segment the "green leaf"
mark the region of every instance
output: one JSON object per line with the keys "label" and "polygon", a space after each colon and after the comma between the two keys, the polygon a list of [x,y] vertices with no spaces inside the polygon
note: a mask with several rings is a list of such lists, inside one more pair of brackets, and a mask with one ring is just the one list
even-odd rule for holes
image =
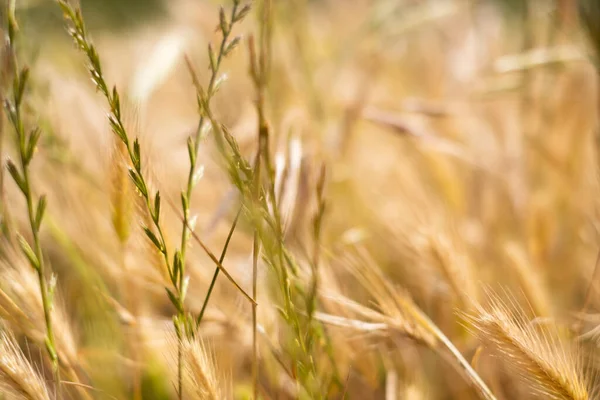
{"label": "green leaf", "polygon": [[120,99],[119,96],[116,86],[113,86],[112,95],[110,101],[111,103],[111,107],[113,112],[118,119],[120,119],[121,115]]}
{"label": "green leaf", "polygon": [[133,149],[133,157],[134,155],[133,161],[136,171],[141,171],[141,154],[139,142],[137,138],[134,140]]}
{"label": "green leaf", "polygon": [[74,18],[74,14],[69,4],[67,3],[63,0],[58,0],[58,3],[62,10],[65,17],[66,18],[70,20],[73,20]]}
{"label": "green leaf", "polygon": [[195,330],[195,320],[193,316],[189,312],[186,316],[185,320],[186,326],[186,332],[189,338],[194,338],[196,333]]}
{"label": "green leaf", "polygon": [[113,114],[109,114],[108,119],[109,119],[109,123],[113,132],[120,138],[123,143],[128,144],[128,139],[119,119],[114,115]]}
{"label": "green leaf", "polygon": [[38,205],[36,210],[35,223],[35,231],[39,231],[41,224],[46,208],[47,204],[46,197],[45,195],[42,195],[39,200]]}
{"label": "green leaf", "polygon": [[205,114],[204,103],[204,98],[202,93],[197,93],[196,96],[196,102],[198,105],[198,113],[200,113],[200,115],[204,115]]}
{"label": "green leaf", "polygon": [[3,104],[3,106],[7,113],[9,118],[9,121],[15,126],[17,125],[17,121],[16,123],[17,118],[16,114],[16,110],[14,106],[8,99],[4,99]]}
{"label": "green leaf", "polygon": [[164,247],[163,245],[152,231],[147,227],[143,227],[144,231],[148,237],[153,243],[158,250],[162,253],[164,253]]}
{"label": "green leaf", "polygon": [[20,107],[23,97],[26,85],[29,78],[29,69],[26,67],[21,70],[19,76],[15,80],[15,86],[13,87],[15,103],[16,108]]}
{"label": "green leaf", "polygon": [[8,37],[9,43],[13,43],[15,34],[16,33],[18,29],[18,25],[14,14],[14,10],[9,10],[8,15]]}
{"label": "green leaf", "polygon": [[31,133],[29,139],[28,145],[25,154],[25,165],[28,165],[33,157],[35,150],[41,134],[41,129],[37,126]]}
{"label": "green leaf", "polygon": [[225,49],[223,54],[226,56],[228,56],[238,45],[241,39],[241,37],[240,36],[236,36],[227,46]]}
{"label": "green leaf", "polygon": [[17,238],[20,246],[23,252],[28,259],[31,265],[34,269],[39,270],[40,266],[39,260],[38,258],[28,243],[22,236],[18,234]]}
{"label": "green leaf", "polygon": [[282,308],[278,306],[275,306],[276,311],[279,313],[283,320],[288,321],[289,319],[289,317],[286,311]]}
{"label": "green leaf", "polygon": [[223,35],[227,35],[229,26],[226,18],[225,11],[223,7],[220,7],[219,16],[219,22],[221,31]]}
{"label": "green leaf", "polygon": [[189,136],[187,140],[188,155],[189,155],[190,162],[193,166],[195,164],[196,158],[195,148],[195,144],[194,140],[192,136]]}
{"label": "green leaf", "polygon": [[154,207],[153,215],[153,219],[155,223],[158,223],[160,216],[161,203],[160,192],[157,192],[155,196]]}
{"label": "green leaf", "polygon": [[185,193],[182,192],[181,195],[181,202],[183,209],[184,213],[186,213],[189,209],[189,203],[187,198],[185,194]]}
{"label": "green leaf", "polygon": [[175,287],[179,286],[178,285],[179,275],[181,274],[182,270],[182,264],[181,255],[180,251],[176,251],[174,256],[173,267],[172,282]]}
{"label": "green leaf", "polygon": [[[177,337],[177,338],[181,339],[182,337],[182,328],[183,322],[180,320],[179,315],[174,315],[173,318],[173,322]],[[171,298],[170,290],[166,289],[168,293],[170,298]]]}
{"label": "green leaf", "polygon": [[183,312],[180,302],[177,297],[170,289],[166,288],[165,289],[166,291],[170,300],[179,312]]}
{"label": "green leaf", "polygon": [[[102,75],[101,71],[101,67],[96,51],[94,47],[87,48],[87,43],[84,42],[83,47],[84,51],[88,51],[88,57],[92,66],[89,71],[92,77],[93,82],[96,84],[96,89],[98,90],[108,99],[110,95],[105,82]],[[120,115],[118,117],[120,120]]]}
{"label": "green leaf", "polygon": [[49,355],[53,363],[57,361],[58,359],[58,357],[55,349],[51,341],[47,336],[45,339],[45,345]]}
{"label": "green leaf", "polygon": [[135,185],[145,199],[149,196],[148,195],[147,189],[142,179],[135,170],[134,170],[130,168],[129,170],[129,174]]}
{"label": "green leaf", "polygon": [[211,46],[213,45],[209,43],[208,46],[208,50],[210,65],[210,70],[214,73],[216,73],[216,60],[213,47]]}
{"label": "green leaf", "polygon": [[240,21],[245,18],[250,11],[251,10],[251,6],[252,5],[248,4],[241,9],[236,14],[233,19],[233,22],[237,22]]}
{"label": "green leaf", "polygon": [[17,185],[23,194],[27,196],[28,192],[28,189],[26,183],[24,179],[19,172],[16,166],[12,161],[13,160],[8,160],[7,163],[7,168],[10,174]]}

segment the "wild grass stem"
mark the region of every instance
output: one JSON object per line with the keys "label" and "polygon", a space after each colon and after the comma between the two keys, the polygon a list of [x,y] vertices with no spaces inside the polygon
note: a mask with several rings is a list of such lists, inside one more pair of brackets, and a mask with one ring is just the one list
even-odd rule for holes
{"label": "wild grass stem", "polygon": [[[28,84],[30,72],[27,66],[19,69],[16,56],[13,52],[13,65],[15,72],[12,83],[12,98],[4,98],[4,107],[10,122],[15,132],[19,159],[19,166],[9,159],[7,163],[8,170],[26,200],[27,215],[32,237],[33,249],[23,236],[18,236],[20,247],[37,274],[38,281],[44,316],[46,331],[45,343],[47,352],[53,367],[53,371],[55,375],[55,396],[60,392],[60,379],[59,360],[52,320],[53,297],[56,281],[54,276],[48,281],[46,275],[46,266],[39,233],[46,208],[46,198],[44,194],[36,201],[30,175],[30,164],[33,158],[42,131],[38,127],[27,131],[22,108]],[[17,26],[14,17],[14,2],[12,2],[9,9],[8,22],[8,39],[10,48],[14,51],[15,37]]]}

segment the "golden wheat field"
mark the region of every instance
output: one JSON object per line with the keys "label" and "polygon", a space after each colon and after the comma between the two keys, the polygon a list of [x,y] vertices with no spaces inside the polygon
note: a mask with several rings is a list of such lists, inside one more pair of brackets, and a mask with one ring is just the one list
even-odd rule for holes
{"label": "golden wheat field", "polygon": [[600,398],[600,237],[599,114],[600,3],[596,0],[86,0],[2,0],[0,58],[0,313],[0,399],[385,399],[586,400]]}

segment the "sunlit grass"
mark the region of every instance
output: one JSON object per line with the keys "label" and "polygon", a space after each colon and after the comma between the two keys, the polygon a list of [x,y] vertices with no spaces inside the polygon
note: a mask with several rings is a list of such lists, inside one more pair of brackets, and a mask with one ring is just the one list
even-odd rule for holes
{"label": "sunlit grass", "polygon": [[176,0],[161,3],[87,2],[10,2],[4,10],[1,76],[0,156],[5,167],[1,176],[0,317],[1,321],[0,388],[6,398],[389,399],[511,399],[520,398],[595,399],[597,390],[598,275],[597,84],[594,2],[547,2],[444,1],[229,1]]}

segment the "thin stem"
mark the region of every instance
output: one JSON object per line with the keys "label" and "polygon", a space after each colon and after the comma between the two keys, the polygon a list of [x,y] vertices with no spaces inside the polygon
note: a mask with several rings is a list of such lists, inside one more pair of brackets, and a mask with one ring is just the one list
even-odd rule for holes
{"label": "thin stem", "polygon": [[[160,223],[160,193],[156,191],[152,202],[148,184],[142,170],[142,160],[139,143],[136,138],[132,144],[121,118],[121,104],[119,95],[115,86],[110,92],[102,72],[100,59],[95,48],[88,38],[83,19],[80,10],[74,10],[65,0],[58,0],[66,19],[72,24],[69,30],[71,35],[80,49],[84,51],[90,63],[90,72],[98,90],[104,94],[110,108],[109,121],[113,131],[126,147],[133,168],[129,171],[132,179],[138,190],[145,200],[147,210],[151,216],[158,237],[147,227],[146,234],[163,256],[175,292],[168,290],[169,298],[177,310],[177,315],[173,322],[178,339],[178,398],[181,400],[183,395],[182,362],[182,334],[191,335],[188,328],[184,303],[185,290],[184,285],[185,274],[183,262],[177,262],[177,252],[175,252],[175,258],[172,263],[169,256],[166,238]],[[185,244],[186,229],[190,226],[187,222],[188,208],[184,207],[186,218],[182,240]]]}
{"label": "thin stem", "polygon": [[53,366],[55,377],[55,395],[58,395],[60,384],[60,377],[58,353],[56,350],[56,341],[54,337],[54,331],[52,327],[52,306],[50,298],[48,294],[48,285],[45,275],[45,266],[44,257],[38,231],[39,227],[36,221],[36,212],[33,206],[33,197],[29,173],[27,157],[25,153],[25,133],[21,116],[20,104],[14,99],[16,103],[14,125],[19,143],[19,159],[22,173],[23,191],[27,205],[27,214],[32,235],[35,255],[37,259],[37,264],[36,269],[44,313],[44,319],[46,326],[47,349]]}
{"label": "thin stem", "polygon": [[[71,22],[70,32],[77,45],[85,52],[89,60],[92,78],[98,90],[103,93],[110,107],[109,121],[113,131],[125,145],[131,162],[134,168],[129,171],[131,178],[145,200],[147,210],[152,218],[153,224],[158,236],[148,228],[145,228],[146,235],[163,255],[174,291],[167,289],[169,298],[177,310],[174,325],[178,339],[178,398],[181,400],[183,396],[183,380],[182,375],[183,367],[182,340],[184,335],[189,338],[194,336],[193,320],[189,317],[185,310],[186,280],[190,278],[185,273],[187,243],[190,234],[198,241],[203,249],[236,287],[240,291],[255,304],[254,300],[241,288],[197,236],[190,225],[190,204],[192,192],[196,179],[196,163],[201,134],[204,123],[204,114],[200,119],[195,139],[191,138],[187,141],[190,163],[186,189],[181,193],[183,213],[180,250],[175,250],[173,262],[169,257],[166,240],[160,221],[160,193],[156,191],[152,202],[147,182],[142,172],[140,148],[137,138],[132,145],[121,119],[121,103],[116,87],[110,92],[103,76],[99,57],[96,50],[88,38],[83,19],[79,10],[75,11],[65,0],[58,0],[67,20]],[[222,8],[220,12],[220,26],[223,37],[216,60],[211,47],[209,47],[212,74],[206,95],[191,67],[192,77],[198,93],[199,104],[202,111],[208,112],[210,100],[217,88],[217,75],[222,60],[235,46],[240,39],[235,39],[228,43],[228,39],[234,24],[242,19],[249,9],[247,5],[238,12],[239,0],[235,1],[228,21]]]}
{"label": "thin stem", "polygon": [[[19,150],[20,174],[15,165],[10,162],[9,167],[14,179],[24,196],[26,200],[28,218],[33,240],[33,248],[34,257],[28,254],[31,250],[23,239],[22,247],[29,259],[30,263],[37,273],[46,329],[46,346],[48,354],[52,362],[55,378],[55,397],[60,393],[60,381],[59,360],[51,317],[52,302],[45,276],[45,263],[39,236],[39,230],[45,204],[45,198],[40,198],[38,209],[34,210],[33,192],[30,179],[29,167],[39,136],[39,131],[34,130],[28,137],[26,133],[21,113],[21,107],[29,73],[29,69],[25,68],[15,75],[13,81],[13,94],[12,103],[7,106],[9,116],[15,131]],[[14,33],[16,21],[9,19],[9,30]],[[9,33],[10,46],[13,47],[14,37]],[[14,67],[17,71],[16,56],[13,52]]]}
{"label": "thin stem", "polygon": [[[271,199],[273,203],[273,212],[278,216],[273,177],[269,154],[269,145],[268,128],[265,115],[265,89],[267,84],[270,59],[270,19],[271,5],[270,0],[266,0],[262,3],[260,31],[260,45],[259,56],[257,60],[253,37],[249,39],[250,68],[256,91],[256,105],[258,116],[257,136],[258,147],[254,171],[253,194],[253,201],[259,204],[262,187],[261,170],[261,162],[265,162],[268,177],[271,183],[270,188]],[[257,325],[257,307],[255,303],[252,308],[252,328],[253,350],[252,366],[253,388],[253,399],[258,400],[259,378],[259,371]],[[258,227],[255,227],[253,235],[252,278],[252,297],[257,301],[257,286],[258,262],[260,251],[260,239]],[[284,269],[281,254],[283,249],[280,247],[279,257],[280,267]],[[276,223],[279,233],[281,233],[280,219],[276,216]],[[282,247],[282,236],[279,234],[278,241]]]}
{"label": "thin stem", "polygon": [[[207,306],[211,296],[219,274],[220,268],[217,266],[215,270],[205,298],[200,312],[197,319],[196,327],[198,328],[202,320]],[[241,214],[242,208],[241,206],[235,217],[227,237],[219,259],[219,262],[222,264],[224,260],[232,237],[237,225],[240,216]]]}
{"label": "thin stem", "polygon": [[183,397],[183,354],[182,339],[178,337],[178,399],[181,400]]}
{"label": "thin stem", "polygon": [[[258,400],[258,382],[259,378],[258,359],[257,324],[257,304],[252,304],[252,327],[253,355],[252,370],[254,399]],[[260,251],[260,241],[257,233],[255,231],[253,241],[253,260],[252,295],[255,300],[257,299],[257,281],[258,259]]]}
{"label": "thin stem", "polygon": [[[205,122],[203,114],[200,118],[193,142],[193,155],[190,155],[190,166],[187,181],[186,189],[184,194],[188,206],[191,201],[191,197],[194,185],[194,178],[196,173],[197,161],[202,130]],[[207,91],[206,98],[206,103],[210,102],[215,92],[215,84],[217,80],[218,74],[225,52],[226,47],[232,28],[232,24],[228,24],[229,28],[223,32],[216,63],[212,72]],[[183,209],[183,222],[181,238],[181,251],[182,271],[179,284],[181,289],[183,282],[183,278],[185,274],[185,261],[187,242],[189,236],[188,232],[190,220],[189,206]],[[186,57],[186,61],[196,88],[200,87],[199,81],[189,61]],[[236,16],[237,3],[232,7],[231,20]]]}
{"label": "thin stem", "polygon": [[33,208],[33,202],[28,169],[24,158],[24,154],[20,151],[20,159],[23,172],[23,177],[27,190],[25,195],[26,199],[29,222],[33,238],[35,254],[38,260],[38,264],[37,273],[46,327],[48,344],[48,351],[52,361],[55,375],[55,389],[58,393],[60,380],[58,352],[56,350],[56,343],[52,324],[51,305],[48,294],[47,282],[45,278],[45,264],[41,246],[35,220],[35,212]]}
{"label": "thin stem", "polygon": [[241,212],[237,214],[218,262],[212,254],[200,240],[190,226],[190,214],[189,209],[193,188],[196,182],[197,166],[197,161],[202,132],[206,121],[205,115],[210,109],[210,103],[217,90],[219,71],[223,60],[226,56],[235,46],[239,38],[229,41],[234,24],[242,19],[249,9],[249,5],[238,10],[239,0],[235,0],[228,21],[222,8],[220,12],[220,26],[222,37],[216,59],[210,44],[209,53],[211,74],[208,87],[205,93],[189,59],[185,59],[194,85],[197,92],[201,114],[195,137],[188,140],[188,148],[190,163],[186,189],[182,194],[183,202],[183,219],[181,241],[181,260],[180,289],[182,286],[185,273],[185,265],[186,249],[190,233],[217,265],[200,313],[196,321],[196,330],[199,327],[221,268],[228,278],[242,293],[246,294],[221,265],[232,235]]}
{"label": "thin stem", "polygon": [[[0,159],[4,159],[4,139],[5,135],[4,112],[5,97],[4,92],[8,86],[8,79],[12,74],[16,58],[11,41],[6,41],[0,51],[12,60],[3,63],[3,69],[0,73],[0,76],[5,77],[7,80],[1,79],[0,84]],[[12,244],[14,244],[13,237],[11,234],[11,220],[9,211],[7,205],[7,201],[4,183],[5,181],[5,172],[3,168],[0,168],[0,219],[0,228],[6,239]],[[16,22],[14,18],[14,0],[11,0],[6,6],[5,10],[7,17],[7,21],[2,21],[7,23],[7,29],[12,23],[16,27]],[[7,33],[2,32],[3,36]]]}
{"label": "thin stem", "polygon": [[[190,228],[191,238],[197,243],[216,266],[225,276],[236,289],[251,303],[255,303],[255,300],[242,288],[209,248],[206,245],[198,235],[198,234],[191,230],[191,226]],[[177,212],[179,211],[170,198],[166,196],[166,199],[171,209]],[[183,221],[181,214],[177,216]]]}
{"label": "thin stem", "polygon": [[[189,207],[191,203],[192,192],[195,184],[197,169],[197,161],[201,136],[205,121],[204,115],[201,115],[195,135],[192,147],[188,141],[190,165],[185,192],[181,194],[185,199],[183,203],[183,219],[180,249],[181,259],[181,272],[179,276],[180,297],[184,296],[181,291],[185,274],[186,256],[187,243],[189,239],[190,227],[190,212]],[[211,61],[211,69],[212,73],[210,78],[205,100],[208,107],[215,92],[217,79],[220,67],[226,51],[228,40],[232,30],[233,23],[236,17],[238,5],[236,1],[232,9],[230,19],[231,23],[222,26],[222,37],[216,61],[213,66],[212,55],[210,53]],[[219,268],[217,267],[214,272],[212,280],[200,314],[197,319],[196,328],[197,329],[202,318],[219,273]],[[190,61],[186,57],[186,62],[196,88],[199,93],[202,91],[199,81]],[[181,369],[181,363],[178,371],[180,392],[182,384]],[[223,258],[229,243],[230,237],[228,236],[222,256]],[[233,233],[238,217],[236,217],[229,235]],[[181,347],[179,350],[179,358],[181,362]],[[180,302],[184,302],[183,297]],[[222,258],[220,262],[222,265]]]}
{"label": "thin stem", "polygon": [[[257,305],[253,303],[252,310],[252,329],[253,351],[252,365],[253,391],[254,399],[258,400],[258,381],[259,377],[258,360],[257,322]],[[255,228],[253,236],[252,272],[252,296],[255,301],[257,300],[257,284],[258,262],[260,251],[260,240],[258,230]],[[254,174],[254,193],[255,201],[258,202],[259,200],[261,185],[261,167],[261,149],[260,144],[257,153]]]}
{"label": "thin stem", "polygon": [[[49,349],[48,349],[53,365],[55,377],[55,394],[57,397],[59,390],[60,384],[59,358],[56,349],[56,343],[52,325],[51,308],[52,306],[49,301],[47,283],[45,277],[45,264],[43,260],[43,256],[37,231],[34,227],[34,217],[31,195],[27,196],[27,204],[29,220],[33,236],[33,240],[35,245],[35,253],[39,261],[39,268],[37,269],[37,273],[43,308]],[[26,182],[28,182],[28,174],[25,169],[24,174]],[[54,348],[54,352],[50,351]]]}
{"label": "thin stem", "polygon": [[[263,164],[265,172],[265,185],[264,190],[259,170],[255,170],[254,175],[253,189],[250,195],[254,203],[266,211],[267,215],[265,221],[259,220],[255,221],[253,269],[253,285],[256,285],[256,264],[259,251],[258,242],[262,241],[266,256],[276,266],[275,271],[283,299],[283,314],[286,321],[293,329],[297,344],[305,358],[297,361],[308,369],[297,381],[312,395],[316,394],[307,384],[311,378],[317,379],[315,364],[307,343],[308,337],[302,330],[298,313],[292,297],[288,267],[292,274],[296,275],[295,269],[286,252],[284,244],[284,228],[275,183],[275,173],[270,152],[270,131],[265,112],[265,93],[268,85],[271,54],[271,48],[270,44],[271,34],[272,9],[270,0],[263,0],[260,16],[261,29],[258,56],[253,37],[249,39],[250,73],[254,83],[256,95],[256,108],[258,116],[258,124],[257,129],[259,149],[257,165]],[[271,229],[274,236],[274,243],[265,243],[265,233],[262,227],[263,222]],[[256,399],[257,394],[258,380],[256,371],[254,375],[254,394]],[[257,329],[256,324],[255,310],[253,310],[253,330]],[[259,198],[263,191],[267,193],[265,198]],[[254,359],[256,363],[258,358],[256,353]]]}
{"label": "thin stem", "polygon": [[480,393],[481,397],[487,400],[496,400],[496,398],[492,392],[470,364],[462,355],[459,351],[438,327],[423,313],[419,310],[408,308],[411,312],[412,315],[420,325],[431,332],[450,352],[458,362],[460,366]]}
{"label": "thin stem", "polygon": [[191,232],[192,236],[196,242],[200,245],[205,252],[217,266],[220,270],[227,278],[240,292],[245,298],[253,304],[256,304],[256,302],[235,280],[223,265],[203,242],[195,232]]}

